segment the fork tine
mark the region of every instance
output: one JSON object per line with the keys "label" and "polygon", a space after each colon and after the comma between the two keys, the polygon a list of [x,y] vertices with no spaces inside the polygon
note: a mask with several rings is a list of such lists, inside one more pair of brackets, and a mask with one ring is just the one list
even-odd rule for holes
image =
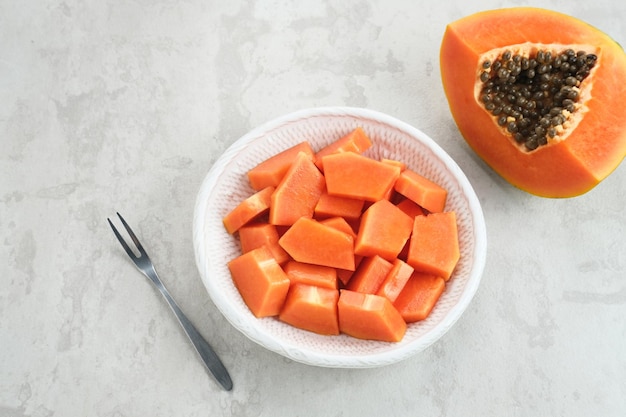
{"label": "fork tine", "polygon": [[107,218],[107,220],[115,235],[118,240],[128,255],[132,260],[137,259],[137,255],[133,252],[124,239],[120,234],[109,218]]}
{"label": "fork tine", "polygon": [[119,212],[115,212],[120,219],[125,228],[141,255],[143,255],[147,256],[147,254],[142,245],[136,236],[131,228],[124,219]]}

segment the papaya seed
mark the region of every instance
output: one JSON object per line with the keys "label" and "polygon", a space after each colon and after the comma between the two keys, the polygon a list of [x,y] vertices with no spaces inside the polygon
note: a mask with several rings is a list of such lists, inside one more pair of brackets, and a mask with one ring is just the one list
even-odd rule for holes
{"label": "papaya seed", "polygon": [[580,97],[581,82],[587,77],[597,61],[597,55],[568,48],[560,52],[540,48],[533,54],[524,55],[507,49],[493,60],[483,60],[479,77],[482,84],[480,100],[487,111],[493,115],[498,125],[510,133],[518,143],[523,143],[526,149],[530,151],[548,143],[548,139],[556,138],[563,129],[554,129],[564,124],[570,115],[576,111],[576,104]]}

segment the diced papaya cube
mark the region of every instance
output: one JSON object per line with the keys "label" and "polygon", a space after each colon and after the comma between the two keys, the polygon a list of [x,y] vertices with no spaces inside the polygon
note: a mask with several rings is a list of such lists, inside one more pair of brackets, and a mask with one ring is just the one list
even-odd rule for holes
{"label": "diced papaya cube", "polygon": [[316,218],[342,217],[348,219],[356,219],[361,216],[364,200],[331,195],[325,192],[319,197],[314,213]]}
{"label": "diced papaya cube", "polygon": [[375,294],[386,277],[392,268],[392,263],[377,255],[370,257],[366,257],[360,264],[346,286],[347,289],[358,292],[365,293]]}
{"label": "diced papaya cube", "polygon": [[395,301],[394,305],[406,322],[409,323],[424,320],[430,313],[439,299],[445,288],[445,282],[443,278],[434,275],[414,272],[407,282]]}
{"label": "diced papaya cube", "polygon": [[277,225],[291,225],[301,217],[313,218],[315,207],[324,189],[324,177],[307,154],[300,152],[276,188],[271,197],[271,205],[269,215],[269,223]]}
{"label": "diced papaya cube", "polygon": [[290,285],[289,279],[266,246],[262,246],[239,256],[228,263],[228,267],[231,273],[234,283],[251,312],[258,318],[279,315]]}
{"label": "diced papaya cube", "polygon": [[460,256],[456,216],[455,211],[439,213],[432,213],[425,216],[418,216],[414,218],[413,230],[409,245],[409,250],[406,261],[417,271],[436,275],[448,280],[452,274]]}
{"label": "diced papaya cube", "polygon": [[328,219],[319,220],[319,222],[323,224],[344,232],[350,235],[356,240],[357,235],[351,225],[342,217],[333,217]]}
{"label": "diced papaya cube", "polygon": [[364,213],[362,217],[359,230],[355,244],[355,253],[364,256],[370,256],[379,255],[390,261],[396,258],[409,238],[411,234],[413,226],[413,220],[401,210],[390,202],[386,200],[380,200],[370,206]]}
{"label": "diced papaya cube", "polygon": [[400,259],[395,259],[392,264],[393,266],[387,275],[376,293],[378,295],[384,296],[393,303],[397,298],[400,293],[413,273],[415,269]]}
{"label": "diced papaya cube", "polygon": [[384,297],[373,294],[365,294],[343,289],[340,293],[339,300],[337,304],[340,331],[351,336],[362,339],[392,342],[397,342],[401,340],[406,332],[406,323],[402,317],[389,300]]}
{"label": "diced papaya cube", "polygon": [[337,279],[337,272],[336,268],[293,261],[288,261],[283,267],[283,269],[289,278],[292,286],[295,284],[303,284],[332,289],[336,290],[338,288]]}
{"label": "diced papaya cube", "polygon": [[384,163],[353,152],[340,153],[328,155],[323,157],[327,191],[330,195],[334,195],[374,202],[388,197],[391,190],[400,174],[400,167]]}
{"label": "diced papaya cube", "polygon": [[395,190],[415,202],[422,207],[430,212],[440,212],[444,210],[447,194],[447,190],[426,178],[411,170],[407,169],[401,173],[394,186]]}
{"label": "diced papaya cube", "polygon": [[339,296],[339,292],[334,289],[325,288],[302,284],[294,284],[290,289],[283,307],[279,315],[280,320],[298,328],[324,335],[339,335],[339,327],[337,309],[337,304]]}
{"label": "diced papaya cube", "polygon": [[269,210],[271,203],[271,197],[275,190],[274,187],[267,187],[262,190],[257,192],[240,203],[223,218],[223,223],[228,233],[233,234],[240,228],[252,220],[267,212]]}
{"label": "diced papaya cube", "polygon": [[279,240],[279,243],[294,260],[301,262],[327,266],[344,269],[355,270],[353,246],[354,242],[352,236],[312,219],[301,217],[291,226]]}
{"label": "diced papaya cube", "polygon": [[280,182],[300,151],[308,155],[312,161],[314,158],[314,152],[309,143],[305,141],[298,144],[275,155],[265,160],[247,172],[247,174],[251,187],[256,190],[260,190],[266,187],[271,186],[276,187]]}
{"label": "diced papaya cube", "polygon": [[369,137],[361,127],[357,127],[352,131],[334,142],[331,143],[317,152],[315,155],[316,164],[320,170],[324,171],[323,162],[322,160],[323,156],[337,153],[348,152],[363,153],[373,145]]}
{"label": "diced papaya cube", "polygon": [[278,244],[279,236],[276,226],[266,223],[254,223],[241,227],[239,230],[239,236],[242,252],[245,253],[262,246],[267,245],[268,247],[279,264],[282,264],[291,259],[284,249]]}

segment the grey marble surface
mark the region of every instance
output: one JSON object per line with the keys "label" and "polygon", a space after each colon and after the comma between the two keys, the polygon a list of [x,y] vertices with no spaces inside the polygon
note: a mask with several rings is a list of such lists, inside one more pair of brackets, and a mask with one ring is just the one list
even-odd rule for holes
{"label": "grey marble surface", "polygon": [[[625,1],[476,1],[416,2],[407,0],[333,1],[65,0],[0,1],[0,417],[101,416],[479,416],[626,416],[626,166],[622,165],[593,191],[572,200],[540,199],[513,188],[488,169],[464,144],[449,114],[439,76],[438,54],[445,23],[479,10],[528,4],[541,5],[583,18],[626,45]],[[422,129],[454,157],[473,184],[483,206],[488,229],[488,256],[481,287],[463,317],[442,339],[419,355],[389,367],[363,370],[323,369],[292,362],[251,342],[226,322],[209,299],[194,264],[191,229],[195,194],[212,163],[234,141],[260,123],[304,107],[353,105],[384,112]],[[142,237],[174,297],[212,343],[232,373],[235,389],[224,393],[207,375],[165,303],[126,259],[105,220],[117,211],[123,213]]]}

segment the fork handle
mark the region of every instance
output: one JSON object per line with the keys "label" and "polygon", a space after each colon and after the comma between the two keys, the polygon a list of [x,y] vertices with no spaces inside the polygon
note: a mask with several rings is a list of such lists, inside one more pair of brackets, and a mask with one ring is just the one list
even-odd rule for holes
{"label": "fork handle", "polygon": [[166,300],[204,363],[207,368],[224,388],[229,391],[232,389],[233,385],[231,378],[227,370],[213,349],[182,311],[158,277],[149,277]]}

